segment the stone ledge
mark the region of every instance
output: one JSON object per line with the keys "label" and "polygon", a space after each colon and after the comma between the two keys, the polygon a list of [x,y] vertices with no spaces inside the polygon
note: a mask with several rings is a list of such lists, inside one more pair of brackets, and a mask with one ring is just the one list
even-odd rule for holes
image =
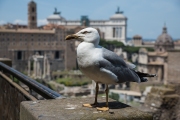
{"label": "stone ledge", "polygon": [[[143,112],[135,108],[129,106],[125,104],[109,99],[109,104],[110,110],[107,112],[101,112],[96,110],[96,108],[90,108],[82,107],[83,102],[84,103],[93,103],[94,99],[94,97],[90,98],[70,98],[55,100],[50,100],[30,101],[26,101],[21,103],[20,110],[20,120],[81,120],[89,120],[87,119],[94,120],[107,120],[111,119],[130,120],[152,120],[153,118],[151,114]],[[100,102],[99,106],[101,106],[105,105],[105,98],[98,98],[99,103]]]}
{"label": "stone ledge", "polygon": [[175,94],[175,90],[169,88],[161,87],[152,87],[151,92],[152,93],[162,96],[160,95],[166,95]]}
{"label": "stone ledge", "polygon": [[11,59],[7,58],[0,58],[0,62],[1,62],[11,67],[12,66],[12,62]]}

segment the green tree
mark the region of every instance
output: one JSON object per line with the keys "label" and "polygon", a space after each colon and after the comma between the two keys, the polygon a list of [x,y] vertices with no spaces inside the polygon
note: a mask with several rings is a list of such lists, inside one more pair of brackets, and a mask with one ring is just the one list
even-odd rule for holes
{"label": "green tree", "polygon": [[[130,54],[134,53],[138,53],[140,48],[143,48],[141,47],[127,46],[126,46],[121,42],[113,40],[115,41],[107,41],[103,39],[101,39],[99,44],[104,47],[108,49],[110,49],[110,47],[117,48],[122,48],[123,50],[124,51],[125,51]],[[154,49],[153,48],[143,47],[144,48],[145,48],[149,51],[154,51]]]}

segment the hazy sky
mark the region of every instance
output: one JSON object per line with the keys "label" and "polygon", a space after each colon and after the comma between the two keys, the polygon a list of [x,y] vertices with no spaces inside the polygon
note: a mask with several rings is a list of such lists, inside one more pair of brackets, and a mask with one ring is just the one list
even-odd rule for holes
{"label": "hazy sky", "polygon": [[[143,36],[143,38],[149,38],[156,39],[162,32],[162,28],[165,22],[168,29],[168,33],[172,36],[173,39],[180,39],[180,0],[33,0],[37,3],[38,15],[38,25],[46,24],[46,18],[52,14],[53,14],[55,6],[60,12],[63,17],[68,20],[75,20],[80,19],[81,15],[88,15],[89,19],[96,20],[108,20],[110,16],[114,14],[118,6],[120,7],[120,10],[124,11],[124,15],[128,18],[127,27],[127,36],[130,37],[134,36],[135,34],[139,34]],[[27,5],[30,0],[0,0],[0,24],[8,23],[6,22],[27,24]]]}

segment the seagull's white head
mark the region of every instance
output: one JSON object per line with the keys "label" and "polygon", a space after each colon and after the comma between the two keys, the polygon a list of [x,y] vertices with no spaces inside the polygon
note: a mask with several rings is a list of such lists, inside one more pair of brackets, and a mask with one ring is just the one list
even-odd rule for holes
{"label": "seagull's white head", "polygon": [[96,45],[100,44],[99,43],[100,36],[99,35],[98,31],[96,29],[89,27],[84,29],[83,29],[77,33],[72,35],[68,35],[65,39],[67,40],[71,40],[74,39],[86,42],[93,43]]}

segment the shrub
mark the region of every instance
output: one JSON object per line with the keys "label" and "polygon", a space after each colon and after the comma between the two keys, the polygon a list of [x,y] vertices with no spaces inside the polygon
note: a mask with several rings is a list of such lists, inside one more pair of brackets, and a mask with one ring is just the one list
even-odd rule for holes
{"label": "shrub", "polygon": [[110,46],[108,45],[112,45],[114,47],[124,47],[124,44],[122,42],[114,41],[116,40],[112,41],[107,41],[103,39],[101,39],[99,44],[104,47],[107,48]]}
{"label": "shrub", "polygon": [[92,82],[91,81],[91,80],[85,78],[81,79],[79,79],[75,78],[77,79],[73,78],[67,77],[69,78],[59,78],[55,81],[58,83],[63,84],[66,86],[79,86],[86,85]]}
{"label": "shrub", "polygon": [[[141,47],[127,46],[126,46],[121,42],[113,40],[115,41],[107,41],[103,39],[101,39],[99,44],[104,47],[108,49],[109,49],[111,45],[112,47],[117,48],[122,48],[123,50],[124,51],[125,51],[130,54],[134,53],[138,53],[140,48],[143,48]],[[154,51],[154,49],[152,48],[142,47],[145,48],[149,51]]]}

